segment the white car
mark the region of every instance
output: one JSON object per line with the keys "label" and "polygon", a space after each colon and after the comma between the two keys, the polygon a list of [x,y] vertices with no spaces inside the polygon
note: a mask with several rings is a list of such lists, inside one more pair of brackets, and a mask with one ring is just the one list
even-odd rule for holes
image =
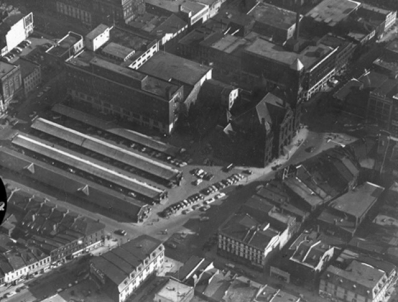
{"label": "white car", "polygon": [[220,193],[214,196],[216,197],[213,198],[217,199],[215,200],[220,199],[226,196],[226,194],[224,193]]}
{"label": "white car", "polygon": [[193,184],[196,186],[197,186],[203,182],[203,179],[198,179],[196,180],[195,180]]}
{"label": "white car", "polygon": [[203,202],[204,205],[208,205],[216,201],[216,199],[214,198],[212,198]]}

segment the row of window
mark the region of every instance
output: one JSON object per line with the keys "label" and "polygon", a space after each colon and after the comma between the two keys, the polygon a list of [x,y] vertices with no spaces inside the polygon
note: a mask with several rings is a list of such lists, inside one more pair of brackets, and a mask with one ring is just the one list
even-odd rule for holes
{"label": "row of window", "polygon": [[63,4],[64,3],[57,2],[57,12],[86,22],[89,23],[91,22],[91,14],[83,10],[81,10],[77,8]]}

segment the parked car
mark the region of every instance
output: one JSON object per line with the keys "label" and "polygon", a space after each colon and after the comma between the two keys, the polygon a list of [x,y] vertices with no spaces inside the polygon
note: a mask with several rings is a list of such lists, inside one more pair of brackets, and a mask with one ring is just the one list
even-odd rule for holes
{"label": "parked car", "polygon": [[214,196],[216,197],[213,198],[217,199],[220,199],[226,196],[226,194],[224,193],[220,193]]}
{"label": "parked car", "polygon": [[192,183],[196,186],[200,185],[203,181],[203,179],[198,179],[196,180]]}
{"label": "parked car", "polygon": [[122,236],[126,236],[127,234],[128,233],[124,230],[121,229],[117,230],[116,229],[115,233]]}

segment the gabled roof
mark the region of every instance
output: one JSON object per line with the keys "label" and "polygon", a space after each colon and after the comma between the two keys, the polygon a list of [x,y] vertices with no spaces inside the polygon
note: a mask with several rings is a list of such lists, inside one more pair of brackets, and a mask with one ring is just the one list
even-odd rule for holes
{"label": "gabled roof", "polygon": [[259,249],[265,249],[278,235],[279,237],[279,232],[273,229],[268,222],[264,221],[260,222],[247,214],[243,213],[241,214],[234,214],[220,227],[219,232],[226,236],[242,242],[248,245],[254,246]]}

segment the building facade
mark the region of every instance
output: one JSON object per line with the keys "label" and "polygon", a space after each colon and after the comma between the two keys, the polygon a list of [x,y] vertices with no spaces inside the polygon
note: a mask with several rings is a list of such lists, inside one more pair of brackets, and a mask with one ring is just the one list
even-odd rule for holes
{"label": "building facade", "polygon": [[41,67],[40,65],[36,63],[23,58],[20,58],[15,64],[20,66],[21,71],[21,75],[23,83],[24,93],[25,97],[27,97],[31,91],[35,90],[41,83],[42,79],[41,72]]}
{"label": "building facade", "polygon": [[219,229],[218,234],[218,254],[238,262],[241,262],[261,270],[265,268],[270,257],[280,250],[287,242],[291,236],[292,219],[287,219],[282,226],[278,226],[268,220],[259,221],[245,213],[241,213],[232,215]]}
{"label": "building facade", "polygon": [[124,244],[119,247],[91,260],[90,265],[90,273],[93,279],[102,289],[107,295],[115,301],[122,302],[127,300],[137,289],[143,283],[152,275],[158,271],[162,270],[164,261],[164,247],[161,242],[147,235],[143,235]]}
{"label": "building facade", "polygon": [[8,108],[11,101],[16,95],[22,91],[23,85],[22,79],[21,70],[20,66],[12,65],[4,62],[0,62],[1,77],[0,78],[1,89],[0,112],[0,116],[6,113]]}
{"label": "building facade", "polygon": [[71,0],[59,0],[55,2],[55,11],[60,14],[77,20],[86,25],[92,25],[93,22],[92,5],[91,1]]}
{"label": "building facade", "polygon": [[0,36],[2,37],[2,41],[0,44],[1,52],[1,56],[4,56],[24,40],[28,38],[33,31],[33,13],[30,13],[25,16],[21,14],[11,15],[4,19],[0,26]]}
{"label": "building facade", "polygon": [[366,114],[366,118],[377,122],[379,126],[385,130],[390,131],[393,136],[398,137],[398,108],[397,104],[398,96],[398,80],[394,79],[390,79],[385,82],[379,87],[372,91],[370,93],[368,101]]}
{"label": "building facade", "polygon": [[385,301],[386,296],[386,292],[390,284],[385,272],[368,264],[354,260],[345,270],[332,265],[328,267],[321,277],[319,288],[319,295],[326,298],[335,299],[338,301],[345,301],[350,302],[355,301],[378,302]]}

